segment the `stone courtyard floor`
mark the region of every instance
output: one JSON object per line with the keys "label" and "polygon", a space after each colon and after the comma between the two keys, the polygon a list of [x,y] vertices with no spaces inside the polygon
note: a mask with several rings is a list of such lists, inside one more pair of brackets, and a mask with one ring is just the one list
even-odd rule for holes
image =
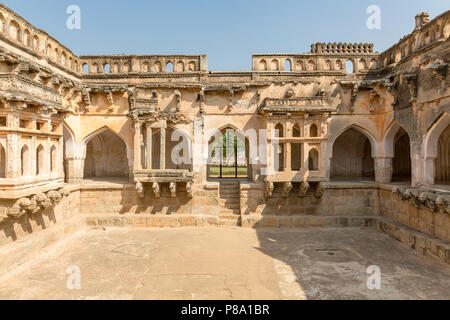
{"label": "stone courtyard floor", "polygon": [[[21,266],[0,278],[0,299],[450,299],[450,267],[420,255],[374,229],[345,228],[295,229],[249,229],[225,227],[217,228],[146,229],[112,228],[83,230],[50,248],[37,259]],[[381,290],[369,290],[366,285],[367,268],[376,264],[381,270]],[[81,273],[81,286],[79,290],[68,290],[67,285],[67,269],[71,266],[78,266]]]}

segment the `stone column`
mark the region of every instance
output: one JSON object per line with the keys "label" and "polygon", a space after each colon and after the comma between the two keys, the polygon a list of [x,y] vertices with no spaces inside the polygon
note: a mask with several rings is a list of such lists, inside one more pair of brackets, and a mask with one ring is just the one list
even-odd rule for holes
{"label": "stone column", "polygon": [[165,127],[161,127],[160,130],[160,139],[161,137],[160,144],[160,169],[163,170],[165,169],[165,161],[166,143],[166,129]]}
{"label": "stone column", "polygon": [[421,181],[421,171],[422,167],[421,150],[421,142],[419,141],[411,141],[411,185],[414,187],[420,185]]}
{"label": "stone column", "polygon": [[6,174],[6,178],[17,178],[21,176],[21,157],[20,140],[20,136],[16,133],[7,133],[7,142],[5,148],[7,160],[6,158],[6,167],[7,165]]}
{"label": "stone column", "polygon": [[134,171],[138,170],[142,170],[141,155],[141,125],[138,121],[135,124],[134,144]]}
{"label": "stone column", "polygon": [[285,155],[285,170],[286,172],[290,172],[292,171],[291,164],[291,143],[286,143],[285,146],[286,146]]}
{"label": "stone column", "polygon": [[425,159],[424,158],[423,169],[423,175],[422,180],[425,185],[434,185],[435,183],[435,161],[437,157],[429,157]]}
{"label": "stone column", "polygon": [[303,142],[303,161],[302,168],[307,169],[309,169],[309,144],[305,142],[304,144]]}
{"label": "stone column", "polygon": [[393,167],[392,162],[392,158],[390,157],[376,157],[374,159],[375,181],[379,183],[390,183],[392,180]]}
{"label": "stone column", "polygon": [[66,157],[67,168],[66,173],[67,173],[66,180],[68,183],[80,183],[82,179],[83,181],[84,171],[84,164],[85,158],[81,157],[80,158],[76,157]]}
{"label": "stone column", "polygon": [[148,122],[146,125],[146,143],[145,148],[146,168],[147,170],[151,170],[152,168],[152,129],[150,124]]}

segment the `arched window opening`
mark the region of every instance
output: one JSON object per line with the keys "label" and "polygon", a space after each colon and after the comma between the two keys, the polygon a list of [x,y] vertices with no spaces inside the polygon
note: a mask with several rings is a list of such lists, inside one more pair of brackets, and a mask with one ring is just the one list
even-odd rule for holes
{"label": "arched window opening", "polygon": [[300,126],[297,124],[296,123],[293,127],[293,137],[301,137],[301,133]]}
{"label": "arched window opening", "polygon": [[6,20],[2,14],[0,14],[0,32],[5,32],[6,30]]}
{"label": "arched window opening", "polygon": [[6,158],[6,154],[5,149],[2,144],[1,146],[0,144],[0,178],[6,178]]}
{"label": "arched window opening", "polygon": [[166,72],[172,72],[174,71],[173,64],[170,62],[169,61],[166,65]]}
{"label": "arched window opening", "polygon": [[274,71],[278,71],[279,69],[279,64],[278,60],[274,59],[273,61],[272,59],[271,66],[271,70]]}
{"label": "arched window opening", "polygon": [[36,150],[36,175],[38,175],[43,174],[45,170],[44,155],[44,147],[41,145],[40,144]]}
{"label": "arched window opening", "polygon": [[354,72],[354,65],[353,61],[349,60],[347,60],[346,63],[346,72],[349,74],[353,74]]}
{"label": "arched window opening", "polygon": [[105,64],[103,68],[103,72],[106,74],[109,74],[110,72],[110,66],[109,64]]}
{"label": "arched window opening", "polygon": [[278,123],[275,127],[275,137],[279,137],[280,138],[284,137],[284,129],[282,124]]}
{"label": "arched window opening", "polygon": [[228,127],[217,132],[210,138],[209,143],[208,174],[208,178],[248,178],[251,174],[251,165],[249,162],[249,142],[244,136],[232,128]]}
{"label": "arched window opening", "polygon": [[264,71],[268,70],[267,69],[267,61],[263,59],[262,59],[259,64],[259,70]]}
{"label": "arched window opening", "polygon": [[153,66],[153,71],[159,73],[157,72],[162,72],[162,66],[161,62],[157,61],[156,61]]}
{"label": "arched window opening", "polygon": [[39,40],[38,36],[34,36],[33,41],[33,48],[37,50],[39,50]]}
{"label": "arched window opening", "polygon": [[319,170],[319,153],[317,149],[314,148],[309,151],[308,164],[308,169],[311,171],[315,171]]}
{"label": "arched window opening", "polygon": [[318,129],[316,125],[317,124],[312,124],[310,127],[310,137],[316,137],[320,136],[318,134]]}
{"label": "arched window opening", "polygon": [[89,72],[89,65],[85,63],[84,65],[83,63],[83,72],[84,74],[88,74]]}
{"label": "arched window opening", "polygon": [[29,176],[30,174],[30,155],[28,145],[27,147],[26,145],[22,147],[21,152],[21,175],[24,176]]}
{"label": "arched window opening", "polygon": [[148,62],[144,62],[142,66],[142,72],[149,72],[150,70],[149,64]]}
{"label": "arched window opening", "polygon": [[184,63],[181,61],[180,61],[177,63],[176,72],[184,72]]}
{"label": "arched window opening", "polygon": [[192,72],[196,71],[196,66],[195,62],[191,61],[188,66],[188,72]]}
{"label": "arched window opening", "polygon": [[393,174],[392,181],[407,181],[411,179],[411,168],[410,145],[410,140],[408,134],[402,127],[397,133],[394,139],[394,149],[393,170]]}
{"label": "arched window opening", "polygon": [[436,183],[441,184],[450,184],[450,124],[442,133],[439,138],[437,152],[438,150],[438,155],[435,161],[436,175]]}
{"label": "arched window opening", "polygon": [[286,59],[285,62],[284,67],[284,71],[290,72],[291,71],[292,71],[291,61],[288,59]]}
{"label": "arched window opening", "polygon": [[291,146],[291,171],[300,171],[302,167],[302,153],[303,145],[300,143],[292,143]]}
{"label": "arched window opening", "polygon": [[332,151],[331,168],[331,178],[342,179],[361,179],[361,178],[373,180],[374,178],[374,161],[372,157],[372,146],[370,140],[363,134],[354,128],[350,128],[341,134],[334,142]]}
{"label": "arched window opening", "polygon": [[84,167],[84,177],[87,178],[110,177],[128,177],[129,173],[126,145],[122,139],[110,130],[105,130],[90,139],[87,144],[86,149],[86,155]]}
{"label": "arched window opening", "polygon": [[55,172],[56,172],[57,158],[57,150],[55,146],[52,146],[51,150],[50,151],[50,169],[52,173]]}
{"label": "arched window opening", "polygon": [[9,29],[10,33],[10,37],[18,41],[20,41],[20,28],[19,24],[15,21],[11,21],[10,24]]}

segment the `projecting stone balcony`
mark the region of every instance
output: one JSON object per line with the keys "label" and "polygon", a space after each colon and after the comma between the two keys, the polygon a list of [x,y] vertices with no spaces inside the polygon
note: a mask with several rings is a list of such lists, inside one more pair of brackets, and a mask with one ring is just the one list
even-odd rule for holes
{"label": "projecting stone balcony", "polygon": [[175,198],[177,191],[177,184],[185,184],[185,186],[188,197],[192,197],[192,186],[194,175],[194,173],[184,169],[143,169],[141,170],[136,170],[134,173],[134,180],[136,183],[136,189],[140,196],[140,197],[144,197],[144,183],[152,185],[153,192],[156,198],[159,198],[161,194],[161,184],[165,183],[169,185],[169,189],[171,197]]}
{"label": "projecting stone balcony", "polygon": [[309,191],[313,191],[316,197],[320,198],[322,196],[325,189],[325,185],[326,179],[320,176],[320,171],[313,171],[302,169],[297,172],[277,172],[271,175],[264,177],[265,187],[265,196],[268,198],[272,197],[275,185],[281,185],[282,189],[282,196],[287,198],[291,192],[295,183],[299,185],[298,192],[300,196],[305,196]]}

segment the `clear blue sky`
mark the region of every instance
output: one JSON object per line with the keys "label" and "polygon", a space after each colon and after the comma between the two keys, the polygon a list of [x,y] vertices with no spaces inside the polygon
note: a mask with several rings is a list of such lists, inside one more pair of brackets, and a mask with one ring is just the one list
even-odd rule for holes
{"label": "clear blue sky", "polygon": [[[1,2],[17,12],[33,24],[45,30],[73,51],[76,55],[125,53],[130,54],[207,54],[209,70],[251,70],[251,55],[255,53],[296,53],[309,52],[311,43],[319,42],[373,42],[376,50],[381,52],[397,42],[401,37],[411,32],[414,27],[414,17],[418,12],[427,11],[432,19],[450,8],[450,0],[275,0],[141,0],[5,0]],[[66,28],[66,8],[72,4],[80,5],[82,21],[81,30],[70,30]],[[381,30],[369,30],[366,26],[367,15],[365,10],[370,5],[378,5],[381,9]]]}

